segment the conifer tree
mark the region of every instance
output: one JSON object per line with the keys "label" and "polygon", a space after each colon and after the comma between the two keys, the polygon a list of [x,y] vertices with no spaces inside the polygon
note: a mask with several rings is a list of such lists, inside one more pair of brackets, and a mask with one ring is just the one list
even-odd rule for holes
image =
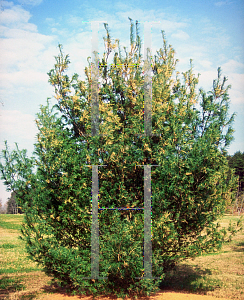
{"label": "conifer tree", "polygon": [[[236,231],[232,227],[229,234],[215,223],[224,213],[226,205],[232,202],[237,183],[233,171],[229,177],[229,169],[226,157],[226,149],[232,140],[234,114],[228,117],[229,101],[228,90],[230,86],[226,86],[226,77],[222,78],[220,69],[211,91],[207,94],[202,90],[197,91],[198,77],[194,76],[192,62],[189,71],[183,73],[183,81],[175,70],[177,62],[172,46],[168,46],[163,31],[162,36],[163,45],[152,58],[152,136],[144,135],[144,101],[145,97],[143,63],[138,23],[135,30],[131,19],[130,50],[124,49],[124,57],[118,40],[113,41],[106,23],[105,52],[99,64],[99,135],[92,135],[91,105],[92,97],[92,63],[88,59],[88,66],[85,70],[86,80],[82,81],[76,73],[71,79],[65,74],[70,62],[68,55],[64,55],[61,44],[54,68],[48,73],[50,83],[54,86],[57,103],[54,107],[42,106],[36,120],[39,131],[35,149],[35,157],[27,158],[25,151],[10,152],[8,148],[4,149],[5,164],[1,164],[2,176],[7,186],[13,190],[18,190],[17,197],[25,214],[22,236],[26,243],[26,249],[31,258],[42,266],[45,272],[77,292],[96,295],[114,293],[120,297],[146,295],[156,291],[165,274],[181,261],[218,249]],[[144,208],[144,165],[158,165],[151,168],[152,238],[152,279],[143,278],[144,216],[145,211],[136,208]],[[103,165],[98,167],[99,191],[99,276],[107,279],[83,279],[91,276],[91,239],[92,217],[91,212],[92,166]],[[108,64],[108,58],[113,53],[113,64]],[[111,208],[135,208],[126,210],[111,209]]]}

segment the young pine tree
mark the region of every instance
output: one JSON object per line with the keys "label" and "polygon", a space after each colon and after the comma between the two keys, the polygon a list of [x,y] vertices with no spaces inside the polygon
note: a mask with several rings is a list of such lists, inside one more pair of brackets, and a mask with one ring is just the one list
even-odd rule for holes
{"label": "young pine tree", "polygon": [[[198,78],[194,75],[192,67],[183,74],[183,81],[175,70],[176,64],[172,47],[167,45],[163,32],[163,46],[152,58],[152,136],[144,135],[144,124],[145,76],[141,51],[141,42],[136,21],[136,34],[134,38],[134,25],[131,21],[130,49],[122,56],[118,39],[113,43],[106,23],[105,52],[99,64],[99,135],[92,135],[91,104],[93,92],[92,63],[85,69],[86,81],[81,81],[76,73],[71,79],[65,74],[69,64],[68,55],[64,55],[60,45],[55,67],[49,73],[49,80],[55,89],[57,104],[52,108],[48,105],[42,107],[36,121],[39,131],[35,149],[35,157],[27,158],[24,151],[17,150],[11,153],[7,147],[4,151],[5,164],[1,164],[2,176],[9,189],[17,190],[17,198],[25,214],[25,221],[21,232],[29,256],[43,267],[45,272],[77,292],[97,295],[113,293],[121,297],[145,295],[157,291],[166,273],[182,260],[218,249],[228,237],[226,230],[220,230],[215,221],[223,215],[226,205],[232,202],[237,183],[232,171],[229,177],[226,150],[232,139],[232,125],[234,116],[228,117],[229,100],[228,93],[229,86],[225,87],[226,77],[222,78],[220,68],[211,92],[197,91]],[[144,165],[158,165],[151,167],[152,239],[152,276],[161,279],[135,278],[143,276],[144,210],[127,210],[109,209],[99,210],[99,276],[108,279],[83,279],[91,276],[91,239],[92,217],[91,213],[92,165],[104,165],[98,168],[99,188],[99,208],[144,208]],[[107,63],[112,53],[112,64]]]}

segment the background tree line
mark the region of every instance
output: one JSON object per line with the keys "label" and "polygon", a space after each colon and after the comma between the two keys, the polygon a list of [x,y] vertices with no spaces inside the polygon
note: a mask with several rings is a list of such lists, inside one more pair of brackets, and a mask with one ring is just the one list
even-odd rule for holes
{"label": "background tree line", "polygon": [[16,193],[14,192],[12,192],[10,197],[9,197],[7,201],[3,206],[2,199],[0,199],[0,213],[3,214],[21,214],[23,213],[18,204],[16,200]]}
{"label": "background tree line", "polygon": [[238,150],[234,155],[230,156],[231,155],[227,156],[228,163],[230,168],[235,170],[235,175],[239,177],[238,184],[238,189],[237,194],[236,201],[232,207],[227,208],[228,211],[234,213],[238,213],[238,215],[244,211],[244,152],[242,153]]}

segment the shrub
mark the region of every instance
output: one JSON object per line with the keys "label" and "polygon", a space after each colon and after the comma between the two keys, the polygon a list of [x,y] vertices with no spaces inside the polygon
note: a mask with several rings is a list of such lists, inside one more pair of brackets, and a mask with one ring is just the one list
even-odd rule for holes
{"label": "shrub", "polygon": [[[87,81],[81,81],[76,73],[71,79],[65,74],[69,64],[68,55],[64,55],[61,45],[54,68],[49,73],[49,80],[55,89],[57,104],[51,108],[49,103],[41,108],[36,121],[39,130],[33,158],[27,158],[24,150],[9,151],[7,144],[3,154],[6,164],[1,164],[2,176],[9,189],[17,190],[17,198],[25,214],[25,221],[21,230],[28,254],[43,267],[46,274],[51,275],[64,285],[78,292],[96,295],[114,293],[121,297],[151,294],[156,291],[165,274],[181,261],[219,248],[227,238],[227,233],[214,223],[224,212],[226,205],[231,202],[237,183],[233,173],[229,174],[226,150],[232,139],[234,115],[228,117],[229,100],[228,95],[229,86],[225,87],[226,77],[222,79],[220,70],[209,94],[197,89],[198,78],[193,73],[193,68],[183,74],[183,83],[175,69],[174,48],[168,46],[163,32],[163,46],[151,60],[153,73],[152,80],[152,123],[153,136],[143,134],[143,104],[146,99],[142,57],[140,53],[141,43],[136,22],[136,40],[134,40],[134,25],[131,21],[131,39],[130,52],[122,57],[118,40],[113,43],[106,24],[105,51],[99,67],[99,89],[100,133],[105,135],[94,135],[90,108],[94,89],[92,62],[85,70]],[[91,276],[91,245],[92,231],[91,204],[92,176],[99,175],[99,208],[144,208],[143,169],[140,165],[159,165],[151,168],[152,218],[152,275],[160,279],[136,278],[143,277],[144,210],[125,210],[109,209],[99,210],[99,276],[108,279],[83,279]],[[108,56],[114,52],[113,64],[108,65]],[[105,165],[97,169],[86,166]]]}

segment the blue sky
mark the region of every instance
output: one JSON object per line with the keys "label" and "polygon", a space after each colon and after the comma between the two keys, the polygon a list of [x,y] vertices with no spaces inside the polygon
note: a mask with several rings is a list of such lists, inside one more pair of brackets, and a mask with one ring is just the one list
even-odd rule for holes
{"label": "blue sky", "polygon": [[[8,140],[11,147],[17,142],[21,149],[26,148],[31,155],[37,131],[34,120],[41,104],[46,104],[46,99],[54,95],[53,89],[48,82],[47,72],[54,66],[54,56],[58,54],[58,43],[62,44],[65,53],[70,55],[71,64],[69,74],[78,73],[84,80],[84,68],[87,64],[86,58],[91,55],[91,30],[90,21],[101,21],[99,28],[99,53],[102,54],[104,49],[102,36],[106,33],[102,22],[107,22],[113,38],[120,38],[121,45],[129,46],[129,33],[130,23],[127,17],[140,21],[140,31],[143,39],[143,25],[145,21],[157,22],[152,25],[152,49],[153,53],[162,46],[161,30],[165,30],[167,40],[173,47],[179,60],[177,70],[184,73],[189,67],[189,60],[193,59],[194,70],[196,74],[200,73],[199,87],[210,90],[212,86],[212,82],[217,76],[217,68],[221,66],[223,75],[228,76],[228,84],[232,85],[230,92],[230,113],[237,112],[234,128],[235,140],[229,148],[229,154],[234,154],[237,150],[244,151],[244,137],[243,133],[244,123],[244,6],[244,0],[228,1],[209,0],[201,1],[192,0],[186,1],[182,0],[120,1],[111,1],[45,0],[22,0],[17,1],[0,1],[0,112],[0,149],[3,149],[4,140]],[[4,203],[10,194],[5,191],[4,185],[0,181],[0,197]]]}

